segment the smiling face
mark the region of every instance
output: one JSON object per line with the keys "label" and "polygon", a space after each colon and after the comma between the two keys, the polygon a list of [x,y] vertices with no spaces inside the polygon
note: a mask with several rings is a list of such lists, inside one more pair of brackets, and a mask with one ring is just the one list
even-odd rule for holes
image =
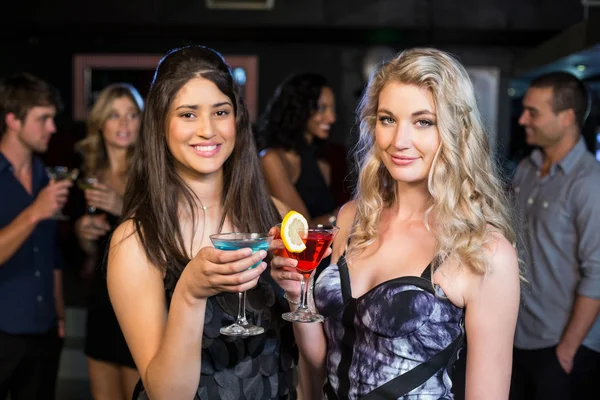
{"label": "smiling face", "polygon": [[379,94],[376,127],[375,126],[376,145],[381,159],[394,180],[410,184],[426,182],[434,158],[440,144],[440,140],[436,118],[436,111],[432,95],[428,89],[393,81],[386,84]]}
{"label": "smiling face", "polygon": [[306,132],[320,139],[328,139],[331,125],[336,122],[335,103],[335,97],[332,90],[328,87],[323,87],[318,101],[317,109],[307,122]]}
{"label": "smiling face", "polygon": [[101,130],[106,147],[127,148],[134,145],[139,135],[140,123],[140,111],[134,102],[128,96],[123,96],[115,99],[112,103],[110,112],[106,121],[105,121]]}
{"label": "smiling face", "polygon": [[553,88],[545,88],[531,87],[527,91],[523,101],[523,106],[524,110],[519,119],[519,124],[524,127],[526,135],[526,141],[529,145],[538,146],[543,148],[552,146],[562,141],[566,133],[564,121],[565,111],[555,113],[552,108]]}
{"label": "smiling face", "polygon": [[232,99],[223,94],[213,82],[201,77],[190,79],[180,90],[171,104],[167,121],[167,132],[166,137],[168,147],[175,160],[175,167],[180,176],[191,175],[209,175],[217,173],[221,173],[223,165],[233,151],[235,144],[236,128],[234,111]]}

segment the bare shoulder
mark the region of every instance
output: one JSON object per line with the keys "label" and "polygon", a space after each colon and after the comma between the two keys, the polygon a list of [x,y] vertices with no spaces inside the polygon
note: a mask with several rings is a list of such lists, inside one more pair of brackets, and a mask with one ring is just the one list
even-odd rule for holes
{"label": "bare shoulder", "polygon": [[489,235],[489,239],[484,249],[489,267],[489,275],[498,274],[516,275],[518,277],[519,273],[517,253],[513,244],[508,241],[504,235],[496,230],[490,230]]}
{"label": "bare shoulder", "polygon": [[278,148],[269,148],[271,149],[266,149],[260,152],[260,163],[268,184],[270,182],[279,188],[283,184],[289,183],[289,172],[290,168],[289,161],[286,160],[283,150]]}
{"label": "bare shoulder", "polygon": [[[115,272],[133,274],[143,271],[151,273],[152,275],[161,274],[158,268],[152,265],[147,257],[137,229],[133,220],[126,220],[117,227],[114,232],[111,240],[108,257],[108,273]],[[126,271],[118,271],[124,269]]]}
{"label": "bare shoulder", "polygon": [[351,200],[343,205],[340,209],[338,213],[337,219],[338,225],[342,228],[351,225],[354,218],[356,214],[357,208],[357,200]]}
{"label": "bare shoulder", "polygon": [[469,274],[470,278],[469,291],[466,297],[467,300],[484,296],[488,297],[503,293],[507,296],[514,294],[518,296],[520,289],[520,275],[518,259],[515,248],[506,238],[503,234],[495,230],[490,230],[489,234],[489,238],[483,249],[487,265],[487,270],[485,274]]}
{"label": "bare shoulder", "polygon": [[133,236],[137,236],[137,230],[134,221],[131,219],[127,219],[117,226],[112,236],[111,243],[111,247],[121,243],[126,240]]}
{"label": "bare shoulder", "polygon": [[519,272],[517,254],[511,243],[498,231],[490,230],[488,239],[483,249],[483,255],[487,270],[485,273],[481,273],[472,268],[462,264],[455,257],[450,257],[435,271],[434,282],[440,286],[453,304],[461,308],[465,307],[468,303],[484,296],[496,293],[507,293],[511,291],[519,292]]}
{"label": "bare shoulder", "polygon": [[274,197],[272,195],[271,198],[277,209],[279,213],[282,218],[291,210],[286,204]]}
{"label": "bare shoulder", "polygon": [[129,219],[124,221],[117,227],[113,233],[110,245],[110,253],[114,253],[123,251],[128,252],[134,251],[140,248],[141,243],[137,229],[133,220]]}
{"label": "bare shoulder", "polygon": [[282,158],[284,155],[282,149],[276,148],[268,148],[263,150],[262,150],[259,155],[260,156],[261,162],[270,163],[282,163]]}
{"label": "bare shoulder", "polygon": [[355,200],[352,200],[341,207],[338,213],[337,220],[337,225],[340,229],[334,240],[332,258],[332,262],[337,262],[337,259],[344,253],[348,237],[351,233],[352,225],[356,212],[357,204]]}

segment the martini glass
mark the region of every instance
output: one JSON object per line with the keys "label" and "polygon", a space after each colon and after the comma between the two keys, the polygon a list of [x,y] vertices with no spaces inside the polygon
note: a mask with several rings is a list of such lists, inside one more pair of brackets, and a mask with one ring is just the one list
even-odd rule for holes
{"label": "martini glass", "polygon": [[[46,167],[46,173],[50,179],[54,179],[56,182],[69,179],[73,181],[79,176],[79,168],[71,169],[65,166],[57,166],[53,167]],[[65,221],[70,219],[63,214],[61,208],[51,219],[61,220]]]}
{"label": "martini glass", "polygon": [[[98,183],[99,182],[97,178],[93,177],[80,177],[76,182],[79,188],[85,193],[85,191],[90,189],[94,189],[94,185]],[[93,215],[97,212],[97,208],[88,204],[87,207],[87,212],[89,215]],[[96,225],[92,222],[91,225],[93,227]]]}
{"label": "martini glass", "polygon": [[[219,233],[210,235],[210,239],[214,247],[220,250],[232,251],[244,248],[251,248],[253,253],[262,250],[267,251],[272,240],[273,236],[266,233]],[[238,292],[238,312],[235,323],[229,326],[220,329],[220,333],[228,336],[247,337],[261,334],[264,332],[264,328],[250,324],[246,319],[245,308],[246,296],[245,292]],[[263,261],[260,261],[248,269],[256,268]]]}
{"label": "martini glass", "polygon": [[321,261],[326,251],[330,246],[339,230],[337,226],[326,226],[321,225],[307,229],[301,229],[297,231],[305,244],[306,249],[299,253],[293,253],[284,248],[277,251],[279,256],[295,259],[299,262],[296,267],[297,272],[302,275],[301,286],[301,295],[298,308],[295,311],[282,314],[282,318],[288,321],[305,323],[322,322],[325,318],[321,315],[313,312],[308,306],[308,287],[307,283],[311,275]]}

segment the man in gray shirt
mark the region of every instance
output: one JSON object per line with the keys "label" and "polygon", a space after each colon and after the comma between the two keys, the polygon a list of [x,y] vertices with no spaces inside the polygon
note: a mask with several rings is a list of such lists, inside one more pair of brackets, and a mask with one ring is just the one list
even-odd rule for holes
{"label": "man in gray shirt", "polygon": [[524,110],[518,122],[525,128],[527,144],[539,147],[518,165],[513,182],[513,189],[522,223],[522,243],[524,247],[520,255],[525,265],[527,282],[523,285],[521,306],[516,330],[511,391],[511,400],[522,399],[599,399],[600,393],[595,387],[600,359],[600,195],[600,164],[587,149],[580,133],[588,108],[588,98],[584,84],[574,76],[562,71],[539,77],[533,81],[523,100]]}

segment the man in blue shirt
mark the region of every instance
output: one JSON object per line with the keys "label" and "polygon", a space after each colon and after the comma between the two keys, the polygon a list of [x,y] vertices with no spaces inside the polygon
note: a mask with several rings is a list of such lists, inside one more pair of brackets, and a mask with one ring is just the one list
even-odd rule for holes
{"label": "man in blue shirt", "polygon": [[53,182],[48,179],[43,162],[33,153],[44,153],[47,149],[50,138],[55,131],[54,118],[60,103],[57,93],[45,82],[27,74],[19,74],[6,79],[0,83],[0,399],[5,399],[9,393],[12,400],[31,399],[53,399],[60,351],[64,334],[64,310],[62,298],[62,260],[58,244],[57,222],[51,218],[66,203],[71,181]]}
{"label": "man in blue shirt", "polygon": [[522,237],[525,248],[520,254],[525,263],[527,283],[523,285],[521,306],[516,329],[511,400],[598,399],[597,370],[600,359],[600,230],[600,164],[587,149],[580,133],[589,106],[584,84],[574,76],[562,71],[535,78],[523,99],[524,110],[518,122],[524,127],[528,144],[539,147],[519,164],[513,182],[513,190],[522,219],[524,231]]}

